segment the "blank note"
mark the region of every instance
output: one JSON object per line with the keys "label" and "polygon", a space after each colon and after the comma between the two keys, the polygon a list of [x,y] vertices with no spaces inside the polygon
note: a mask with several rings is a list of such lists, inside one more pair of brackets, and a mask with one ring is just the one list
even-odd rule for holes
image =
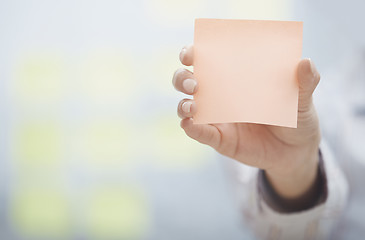
{"label": "blank note", "polygon": [[197,107],[197,111],[192,120],[197,124],[214,123],[243,122],[276,125],[297,128],[298,86],[296,71],[302,52],[302,38],[303,26],[302,22],[280,21],[236,20],[212,19],[196,19],[195,23],[194,44],[194,75],[199,85],[198,90],[194,97]]}

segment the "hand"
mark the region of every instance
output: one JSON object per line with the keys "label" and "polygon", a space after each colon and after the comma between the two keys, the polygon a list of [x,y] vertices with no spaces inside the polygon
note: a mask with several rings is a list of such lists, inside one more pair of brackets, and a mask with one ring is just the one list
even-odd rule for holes
{"label": "hand", "polygon": [[[298,198],[309,190],[315,182],[317,174],[318,158],[318,150],[321,136],[320,135],[319,124],[317,116],[312,100],[312,94],[320,80],[320,76],[313,63],[310,59],[304,59],[299,62],[297,72],[299,87],[298,121],[297,128],[290,128],[250,123],[193,124],[192,117],[197,110],[194,100],[188,99],[183,99],[178,105],[178,115],[182,118],[181,122],[181,126],[188,136],[204,144],[210,145],[220,153],[245,164],[265,170],[268,178],[275,191],[282,197],[290,199]],[[195,80],[192,72],[185,69],[178,69],[173,76],[173,85],[177,90],[190,95],[194,94],[199,88],[198,84]],[[193,46],[183,48],[180,54],[180,61],[187,66],[193,65]]]}

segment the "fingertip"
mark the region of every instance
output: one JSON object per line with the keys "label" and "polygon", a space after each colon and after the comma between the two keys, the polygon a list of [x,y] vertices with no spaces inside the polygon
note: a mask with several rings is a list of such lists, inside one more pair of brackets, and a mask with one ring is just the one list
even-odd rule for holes
{"label": "fingertip", "polygon": [[184,58],[185,56],[187,51],[187,47],[185,45],[181,50],[179,56],[180,62],[182,62],[183,64]]}
{"label": "fingertip", "polygon": [[182,119],[180,123],[181,128],[185,129],[184,130],[188,128],[189,126],[193,124],[193,122],[192,118],[184,118],[186,119]]}
{"label": "fingertip", "polygon": [[312,95],[318,84],[320,79],[320,76],[313,62],[310,58],[307,58],[300,61],[298,68],[299,93],[299,99],[298,110],[302,112],[308,111],[311,108],[312,104]]}
{"label": "fingertip", "polygon": [[304,58],[306,59],[302,59],[299,64],[299,73],[306,74],[310,74],[314,76],[319,74],[315,65],[313,61],[309,58]]}
{"label": "fingertip", "polygon": [[180,125],[181,127],[184,131],[187,136],[198,141],[201,141],[201,139],[199,139],[200,134],[198,133],[201,129],[193,125],[193,121],[192,118],[185,118],[181,120]]}
{"label": "fingertip", "polygon": [[181,63],[187,66],[189,66],[193,65],[193,45],[188,45],[190,46],[184,46],[181,51],[179,56]]}
{"label": "fingertip", "polygon": [[298,67],[298,73],[299,85],[301,85],[303,87],[308,87],[312,85],[313,83],[315,86],[319,83],[320,79],[320,74],[319,74],[313,61],[309,58],[304,58],[306,59],[301,60]]}
{"label": "fingertip", "polygon": [[186,70],[182,68],[178,68],[180,69],[177,69],[173,75],[172,82],[173,85],[176,90],[178,90],[177,87],[177,80],[178,80],[177,76],[180,76],[178,75],[185,71]]}
{"label": "fingertip", "polygon": [[320,74],[317,69],[316,66],[312,60],[310,60],[310,68],[315,82],[317,86],[318,82],[319,83],[321,77]]}
{"label": "fingertip", "polygon": [[186,93],[190,95],[194,94],[196,91],[197,86],[197,82],[193,79],[185,79],[182,83],[185,94]]}
{"label": "fingertip", "polygon": [[197,91],[198,85],[197,81],[194,78],[194,76],[192,72],[186,69],[180,68],[175,72],[173,76],[172,83],[175,89],[186,94],[191,95],[192,95]]}
{"label": "fingertip", "polygon": [[302,59],[299,64],[298,69],[298,73],[300,74],[307,73],[311,73],[311,59],[309,58],[304,58],[306,59]]}
{"label": "fingertip", "polygon": [[183,103],[181,107],[183,112],[186,114],[187,114],[191,113],[191,109],[192,103],[191,101],[187,101]]}

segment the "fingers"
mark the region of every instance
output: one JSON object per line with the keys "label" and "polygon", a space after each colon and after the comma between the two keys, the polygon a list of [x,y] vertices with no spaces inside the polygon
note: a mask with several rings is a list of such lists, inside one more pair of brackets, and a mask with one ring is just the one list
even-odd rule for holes
{"label": "fingers", "polygon": [[215,126],[208,124],[193,124],[193,122],[191,118],[186,118],[182,120],[181,121],[181,126],[184,130],[187,135],[192,138],[200,142],[201,143],[206,144],[216,149],[217,149],[220,143],[221,136],[220,132]]}
{"label": "fingers", "polygon": [[181,51],[179,56],[180,58],[181,63],[187,66],[189,66],[193,65],[193,45],[191,45],[183,47]]}
{"label": "fingers", "polygon": [[184,69],[180,68],[182,69],[178,69],[175,73],[172,81],[175,88],[177,90],[186,94],[192,95],[192,94],[196,92],[197,88],[197,83],[195,79],[194,78],[193,73],[188,70]]}
{"label": "fingers", "polygon": [[[175,88],[176,89],[181,92],[191,95],[195,93],[197,89],[197,84],[196,80],[195,80],[192,72],[186,69],[181,68],[176,71],[173,77],[172,81]],[[185,65],[189,66],[193,64],[193,46],[191,45],[183,48],[180,53],[180,61]]]}
{"label": "fingers", "polygon": [[190,99],[182,99],[178,105],[177,113],[178,111],[178,116],[183,119],[185,118],[189,118],[193,117],[193,116],[196,112],[196,106],[194,101]]}
{"label": "fingers", "polygon": [[[195,101],[189,99],[185,99],[179,102],[178,109],[178,115],[184,120],[181,120],[181,126],[184,130],[187,135],[192,138],[204,144],[209,145],[216,149],[219,146],[221,137],[220,132],[215,126],[207,124],[194,124],[191,118],[196,111]],[[190,95],[197,91],[197,83],[194,78],[193,73],[184,69],[180,69],[175,72],[173,79],[173,85],[177,90]],[[180,53],[180,59],[181,63],[187,66],[193,65],[193,47],[192,45],[184,47]]]}
{"label": "fingers", "polygon": [[314,91],[320,80],[320,75],[317,70],[313,62],[309,59],[304,59],[299,63],[298,68],[298,72],[297,70],[299,85],[299,98],[298,111],[301,112],[308,111],[312,104],[312,95]]}

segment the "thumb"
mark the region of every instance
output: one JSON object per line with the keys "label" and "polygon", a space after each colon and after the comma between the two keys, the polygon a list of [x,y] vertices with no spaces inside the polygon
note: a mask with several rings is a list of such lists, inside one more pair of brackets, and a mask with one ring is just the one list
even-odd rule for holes
{"label": "thumb", "polygon": [[298,66],[297,74],[299,83],[299,96],[298,111],[301,112],[305,112],[309,110],[312,104],[312,95],[314,91],[320,80],[320,75],[311,59],[305,59],[301,60]]}

